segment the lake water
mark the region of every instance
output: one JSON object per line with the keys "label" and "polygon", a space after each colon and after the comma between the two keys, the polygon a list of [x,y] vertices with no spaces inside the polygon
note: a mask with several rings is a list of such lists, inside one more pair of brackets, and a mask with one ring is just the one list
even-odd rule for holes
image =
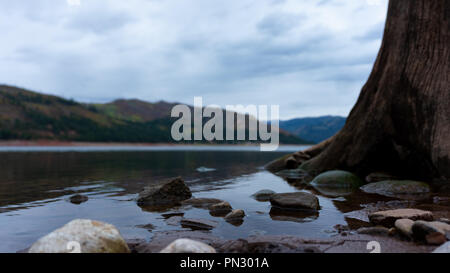
{"label": "lake water", "polygon": [[[259,234],[288,234],[311,237],[329,237],[335,224],[346,224],[343,213],[336,208],[334,199],[319,196],[322,208],[318,214],[300,218],[279,216],[270,212],[271,208],[270,203],[256,201],[249,196],[262,189],[269,189],[279,192],[291,192],[300,190],[288,184],[285,180],[266,171],[262,168],[266,163],[287,153],[304,149],[304,146],[282,146],[278,152],[259,152],[258,146],[160,146],[148,147],[125,146],[121,147],[0,147],[0,252],[15,252],[28,247],[42,236],[74,219],[81,218],[93,219],[107,222],[115,225],[126,239],[140,238],[149,240],[154,232],[168,230],[182,230],[182,227],[168,225],[162,214],[182,211],[187,218],[203,218],[219,222],[218,227],[212,230],[212,234],[225,238],[241,238]],[[247,216],[241,226],[230,225],[221,218],[211,216],[207,210],[195,208],[173,208],[164,212],[147,211],[139,207],[133,199],[145,185],[158,180],[181,175],[196,197],[218,198],[229,202],[233,207],[245,210]],[[77,193],[87,195],[90,200],[79,205],[69,203],[69,197]],[[142,226],[149,224],[153,226],[151,230]]]}

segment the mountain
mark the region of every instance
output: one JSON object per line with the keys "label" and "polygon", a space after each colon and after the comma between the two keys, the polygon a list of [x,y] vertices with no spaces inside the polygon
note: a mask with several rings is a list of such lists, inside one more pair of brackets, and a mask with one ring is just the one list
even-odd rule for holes
{"label": "mountain", "polygon": [[[69,141],[104,142],[128,142],[167,143],[174,142],[171,137],[171,127],[176,118],[171,118],[170,114],[172,107],[177,104],[162,101],[155,103],[151,103],[139,100],[116,100],[110,103],[102,104],[86,104],[54,96],[42,94],[20,88],[0,84],[0,140],[11,140],[15,139],[26,140],[46,139],[50,140]],[[287,144],[301,144],[308,143],[290,133],[280,130],[280,142]],[[235,143],[231,141],[225,143]]]}
{"label": "mountain", "polygon": [[332,136],[338,132],[345,124],[346,118],[338,116],[323,116],[321,117],[317,117],[301,118],[293,119],[285,121],[280,121],[280,128],[289,132],[301,138],[302,139],[316,143],[318,143]]}
{"label": "mountain", "polygon": [[125,120],[137,122],[147,122],[165,118],[169,117],[171,110],[177,103],[169,103],[162,101],[155,103],[151,103],[135,99],[125,100],[127,99],[119,99],[110,103],[102,104],[95,104],[94,106],[100,111],[110,117]]}

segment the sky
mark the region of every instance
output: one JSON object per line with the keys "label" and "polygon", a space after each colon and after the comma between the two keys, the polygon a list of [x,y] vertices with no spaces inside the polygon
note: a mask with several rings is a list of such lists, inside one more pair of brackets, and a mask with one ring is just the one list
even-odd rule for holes
{"label": "sky", "polygon": [[348,115],[370,73],[380,46],[387,12],[387,0],[134,0],[18,0],[12,1],[0,0],[0,82],[84,102],[107,102],[120,98],[135,98],[153,102],[162,100],[193,105],[194,96],[203,96],[203,104],[230,105],[279,105],[281,119],[309,116],[332,115]]}

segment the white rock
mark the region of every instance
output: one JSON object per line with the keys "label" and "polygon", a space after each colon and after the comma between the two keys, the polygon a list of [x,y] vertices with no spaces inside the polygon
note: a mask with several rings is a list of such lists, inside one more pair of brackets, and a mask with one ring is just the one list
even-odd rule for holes
{"label": "white rock", "polygon": [[434,253],[450,253],[450,242],[446,242],[446,243],[437,248],[432,252]]}
{"label": "white rock", "polygon": [[177,239],[162,250],[161,249],[160,253],[216,253],[216,250],[212,247],[204,243],[188,239]]}
{"label": "white rock", "polygon": [[395,228],[405,235],[405,236],[412,237],[413,232],[412,231],[412,226],[414,225],[414,221],[409,219],[397,219],[395,223]]}
{"label": "white rock", "polygon": [[111,253],[129,253],[130,251],[127,244],[120,234],[120,232],[112,225],[98,221],[90,220],[78,219],[72,221],[60,228],[43,237],[32,245],[28,252],[31,253]]}
{"label": "white rock", "polygon": [[416,220],[420,220],[433,221],[433,214],[429,211],[425,211],[417,209],[407,209],[400,209],[381,211],[376,212],[369,214],[369,219],[373,224],[378,225],[382,225],[388,227],[392,227],[395,225],[395,221],[399,219],[408,219],[416,221]]}

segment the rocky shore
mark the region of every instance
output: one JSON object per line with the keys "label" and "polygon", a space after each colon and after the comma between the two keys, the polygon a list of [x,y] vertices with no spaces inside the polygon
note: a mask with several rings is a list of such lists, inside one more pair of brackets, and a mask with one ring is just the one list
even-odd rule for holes
{"label": "rocky shore", "polygon": [[[153,237],[149,242],[137,239],[125,241],[115,227],[106,223],[89,220],[75,220],[40,239],[29,248],[27,252],[66,252],[113,253],[117,252],[148,253],[179,253],[183,252],[194,253],[329,253],[337,252],[352,253],[368,253],[376,250],[385,253],[409,253],[448,252],[450,235],[450,195],[444,194],[437,196],[432,194],[432,188],[426,183],[415,181],[406,181],[383,174],[372,174],[363,180],[351,173],[343,171],[326,172],[314,177],[297,167],[278,171],[277,175],[284,177],[287,182],[303,190],[297,192],[281,193],[263,189],[248,197],[271,204],[271,217],[289,221],[293,221],[318,214],[321,208],[317,194],[352,198],[365,194],[379,200],[385,197],[393,200],[369,203],[357,210],[353,208],[343,209],[350,211],[345,214],[348,225],[335,225],[335,235],[328,238],[305,238],[289,235],[257,235],[239,239],[229,240],[212,235],[211,231],[219,225],[217,220],[185,218],[183,213],[163,213],[167,225],[178,226],[186,230],[162,231],[153,232]],[[210,215],[236,226],[242,225],[246,217],[245,208],[233,208],[228,201],[212,198],[195,198],[180,176],[149,185],[140,192],[136,200],[136,204],[149,211],[177,206],[177,211],[184,207],[194,207],[209,210]],[[88,201],[81,196],[73,196],[71,202]],[[292,158],[284,158],[286,165],[293,167]],[[350,195],[354,190],[362,193]],[[66,245],[75,242],[80,245]],[[374,241],[380,248],[373,246]]]}

